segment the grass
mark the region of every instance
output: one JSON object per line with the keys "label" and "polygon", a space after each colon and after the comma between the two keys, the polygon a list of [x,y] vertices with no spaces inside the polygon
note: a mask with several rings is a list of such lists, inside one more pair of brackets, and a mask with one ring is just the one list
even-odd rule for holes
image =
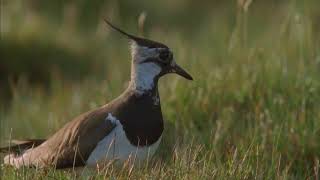
{"label": "grass", "polygon": [[[77,177],[102,179],[106,177],[112,179],[195,179],[286,179],[319,179],[320,135],[320,36],[316,18],[319,13],[315,8],[317,1],[290,1],[278,4],[271,13],[256,2],[248,3],[246,11],[234,4],[226,6],[231,9],[222,9],[212,14],[208,13],[202,21],[186,30],[175,27],[172,21],[173,29],[153,26],[148,16],[146,20],[151,26],[148,37],[164,42],[172,48],[178,63],[190,72],[195,80],[190,82],[170,74],[159,81],[163,115],[166,119],[164,138],[155,156],[143,167],[131,169],[127,167],[117,168],[111,165],[98,171],[68,170],[44,170],[26,169],[16,170],[12,168],[1,166],[1,174],[4,179],[73,179]],[[129,76],[129,55],[126,42],[117,33],[111,33],[101,23],[94,31],[84,33],[63,25],[54,26],[35,16],[32,25],[26,24],[3,33],[3,37],[8,43],[1,44],[6,48],[6,62],[15,61],[19,63],[23,57],[28,57],[24,68],[16,80],[10,81],[6,87],[12,97],[0,100],[1,144],[11,136],[17,139],[25,137],[47,137],[78,114],[100,106],[116,97],[125,89]],[[29,61],[43,63],[37,58],[45,58],[44,73],[47,77],[34,83],[28,67]],[[76,65],[65,68],[62,60],[55,61],[56,57]],[[34,51],[34,47],[38,47],[40,52],[50,52],[41,54]],[[9,50],[19,47],[16,55]],[[43,42],[49,44],[42,50]],[[51,52],[61,52],[60,57]],[[21,46],[24,42],[32,46]]]}

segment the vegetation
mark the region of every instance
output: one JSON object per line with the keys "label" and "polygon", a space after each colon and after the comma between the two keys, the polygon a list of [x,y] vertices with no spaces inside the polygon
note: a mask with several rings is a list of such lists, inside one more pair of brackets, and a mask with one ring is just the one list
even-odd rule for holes
{"label": "vegetation", "polygon": [[100,106],[118,96],[125,88],[129,80],[130,62],[127,41],[106,27],[102,17],[107,17],[116,24],[136,34],[143,34],[149,38],[163,42],[173,49],[177,62],[193,75],[195,81],[189,82],[173,75],[165,76],[159,83],[163,114],[166,120],[164,138],[155,156],[142,167],[127,167],[117,168],[112,165],[96,171],[79,169],[60,170],[14,169],[10,167],[1,166],[1,176],[5,179],[44,179],[48,178],[61,179],[72,179],[76,177],[102,179],[106,177],[114,179],[125,179],[129,177],[136,179],[226,179],[320,179],[320,45],[319,0],[256,1],[248,0],[228,1],[194,1],[190,0],[153,2],[145,0],[133,1],[75,1],[66,4],[61,1],[3,0],[1,6],[1,21],[0,102],[1,145],[6,144],[5,139],[34,138],[47,137],[78,114]]}

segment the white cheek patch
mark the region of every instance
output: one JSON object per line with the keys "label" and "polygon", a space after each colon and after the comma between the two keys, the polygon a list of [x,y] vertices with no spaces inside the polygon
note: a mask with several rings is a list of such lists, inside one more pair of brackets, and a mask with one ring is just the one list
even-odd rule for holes
{"label": "white cheek patch", "polygon": [[131,75],[131,79],[132,87],[136,90],[141,91],[142,94],[145,91],[151,90],[154,86],[154,79],[161,71],[161,69],[157,64],[153,63],[143,63],[141,64],[136,64],[134,68],[135,68]]}
{"label": "white cheek patch", "polygon": [[[159,57],[159,52],[166,48],[150,48],[142,46],[139,46],[136,42],[132,42],[131,46],[131,50],[133,62],[133,68],[131,74],[131,86],[133,89],[138,90],[142,94],[146,91],[150,90],[155,86],[154,81],[155,77],[160,74],[161,70],[162,70],[160,66],[156,63],[151,62],[145,63],[140,63],[142,62],[148,58],[155,58]],[[154,101],[157,102],[157,100]]]}

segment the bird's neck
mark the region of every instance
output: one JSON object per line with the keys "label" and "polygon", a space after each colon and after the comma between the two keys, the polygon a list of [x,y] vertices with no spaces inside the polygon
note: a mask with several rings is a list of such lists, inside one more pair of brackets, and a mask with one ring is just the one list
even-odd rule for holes
{"label": "bird's neck", "polygon": [[139,94],[143,94],[158,91],[157,89],[158,75],[159,75],[161,71],[160,67],[153,63],[146,63],[140,64],[132,63],[131,70],[131,78],[129,86],[130,89],[135,91]]}

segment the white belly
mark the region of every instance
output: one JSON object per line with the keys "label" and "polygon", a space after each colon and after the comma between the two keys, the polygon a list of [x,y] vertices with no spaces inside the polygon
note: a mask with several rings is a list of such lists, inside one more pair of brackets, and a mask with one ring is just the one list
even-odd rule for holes
{"label": "white belly", "polygon": [[128,160],[135,164],[140,162],[148,158],[152,157],[158,147],[161,140],[161,137],[153,144],[147,147],[137,147],[131,144],[127,138],[124,131],[122,126],[118,120],[116,120],[117,125],[114,130],[110,133],[103,139],[98,143],[96,147],[92,152],[86,162],[87,165],[92,166],[103,163],[113,160],[119,161],[122,163]]}

